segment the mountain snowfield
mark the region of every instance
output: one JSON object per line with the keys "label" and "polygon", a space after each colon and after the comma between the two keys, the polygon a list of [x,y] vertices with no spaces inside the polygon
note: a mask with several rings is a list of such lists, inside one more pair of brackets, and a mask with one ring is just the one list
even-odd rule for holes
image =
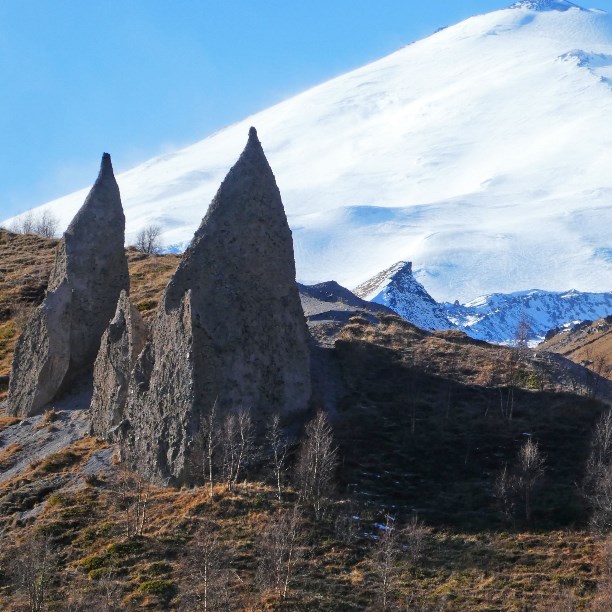
{"label": "mountain snowfield", "polygon": [[[527,0],[507,9],[474,17],[406,47],[378,61],[334,79],[235,124],[187,148],[156,158],[117,176],[126,212],[128,241],[144,226],[155,222],[163,227],[163,242],[171,249],[182,249],[192,237],[222,179],[245,145],[249,126],[255,126],[278,181],[294,236],[298,280],[308,284],[333,279],[351,288],[401,260],[412,260],[416,277],[437,301],[471,300],[480,295],[520,291],[540,285],[549,290],[607,291],[611,288],[612,268],[612,16],[602,11],[581,9],[564,0]],[[86,189],[45,204],[67,225],[88,193]]]}
{"label": "mountain snowfield", "polygon": [[532,290],[503,294],[499,293],[481,297],[465,304],[436,302],[412,273],[412,264],[408,262],[399,262],[359,286],[354,291],[361,298],[388,307],[407,320],[424,329],[435,330],[459,329],[474,338],[496,343],[511,344],[516,342],[519,331],[533,346],[542,341],[550,330],[570,327],[574,323],[587,320],[594,321],[612,314],[612,292],[600,293],[589,293],[573,291],[559,292]]}

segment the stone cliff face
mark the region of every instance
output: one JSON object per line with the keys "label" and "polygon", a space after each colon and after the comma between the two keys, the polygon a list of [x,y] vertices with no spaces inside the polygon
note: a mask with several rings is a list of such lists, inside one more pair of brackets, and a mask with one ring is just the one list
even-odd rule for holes
{"label": "stone cliff face", "polygon": [[122,290],[114,317],[101,339],[100,348],[94,367],[94,386],[91,407],[91,430],[93,434],[102,437],[114,437],[114,431],[123,420],[128,391],[129,379],[137,358],[144,346],[147,336],[147,327],[140,314],[130,301],[126,292]]}
{"label": "stone cliff face", "polygon": [[129,279],[124,247],[125,220],[118,187],[113,174],[110,156],[104,153],[99,175],[83,205],[64,234],[64,239],[58,248],[46,298],[26,327],[19,341],[14,355],[8,401],[9,414],[28,416],[39,412],[60,393],[67,391],[76,380],[90,377],[103,333],[114,313],[121,290],[129,288]]}
{"label": "stone cliff face", "polygon": [[305,410],[310,396],[310,379],[308,334],[296,284],[292,238],[278,188],[255,131],[252,127],[246,148],[222,184],[183,259],[165,291],[152,330],[152,335],[137,363],[131,381],[126,415],[129,421],[124,446],[128,461],[157,480],[178,484],[198,481],[198,433],[202,417],[216,404],[219,413],[242,409],[251,410],[255,419],[263,419],[272,413],[288,414]]}

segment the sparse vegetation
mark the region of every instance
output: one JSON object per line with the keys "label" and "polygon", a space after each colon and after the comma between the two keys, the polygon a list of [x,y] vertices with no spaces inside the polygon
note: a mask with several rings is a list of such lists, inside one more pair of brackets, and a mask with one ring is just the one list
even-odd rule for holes
{"label": "sparse vegetation", "polygon": [[161,253],[162,248],[160,238],[162,231],[161,226],[154,224],[150,224],[139,231],[135,239],[134,247],[138,250],[149,255],[156,255]]}
{"label": "sparse vegetation", "polygon": [[[295,425],[290,439],[277,419],[255,437],[248,420],[228,422],[215,413],[211,419],[211,461],[201,466],[202,486],[179,490],[154,487],[119,464],[93,475],[83,467],[105,445],[89,437],[32,463],[29,467],[0,481],[0,609],[29,608],[27,588],[10,568],[27,541],[47,542],[51,562],[44,567],[44,604],[49,609],[160,610],[229,609],[342,610],[384,609],[431,610],[609,610],[612,594],[605,485],[600,479],[611,459],[612,418],[594,397],[573,395],[556,380],[552,366],[539,369],[527,353],[511,382],[508,373],[514,348],[492,347],[455,332],[427,333],[392,315],[375,324],[354,316],[342,331],[331,357],[344,385],[332,423],[322,411],[301,430]],[[56,242],[1,231],[3,260],[0,281],[0,373],[6,375],[19,325],[13,306],[16,300],[35,307],[43,296]],[[171,254],[152,258],[132,248],[128,250],[133,297],[148,318],[179,258]],[[0,470],[9,466],[21,452],[19,445],[0,447]],[[62,424],[61,414],[41,418],[41,435]],[[19,421],[0,416],[0,430]],[[203,444],[209,443],[205,424],[200,426]],[[115,479],[126,478],[124,494]]]}

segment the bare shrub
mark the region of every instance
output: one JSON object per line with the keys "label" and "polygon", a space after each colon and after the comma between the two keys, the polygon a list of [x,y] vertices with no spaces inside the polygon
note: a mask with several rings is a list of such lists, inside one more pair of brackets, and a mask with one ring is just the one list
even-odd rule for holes
{"label": "bare shrub", "polygon": [[15,590],[27,597],[27,609],[31,612],[38,612],[45,609],[49,596],[49,590],[57,570],[57,557],[51,546],[49,538],[43,534],[29,537],[13,549],[10,554],[5,556],[6,572]]}
{"label": "bare shrub", "polygon": [[591,440],[591,448],[586,467],[583,488],[583,493],[592,509],[591,522],[591,527],[596,533],[603,534],[612,531],[612,409],[607,409],[601,416],[594,429]]}
{"label": "bare shrub", "polygon": [[134,245],[138,250],[148,254],[159,254],[162,249],[160,238],[162,231],[161,225],[151,224],[138,231]]}
{"label": "bare shrub", "polygon": [[202,457],[202,472],[204,479],[208,484],[210,497],[213,498],[214,494],[214,488],[216,453],[219,442],[219,436],[218,405],[217,398],[212,406],[206,413],[202,415],[200,422],[200,430],[198,442],[201,448],[199,449]]}
{"label": "bare shrub", "polygon": [[223,420],[220,433],[221,437],[220,443],[221,451],[221,466],[224,479],[228,490],[232,490],[244,470],[252,463],[254,452],[255,431],[250,411],[242,409],[235,413],[228,414]]}
{"label": "bare shrub", "polygon": [[50,210],[45,210],[36,214],[32,211],[28,211],[25,215],[22,216],[12,224],[10,231],[19,234],[34,234],[46,238],[53,238],[57,235],[59,226],[59,220]]}
{"label": "bare shrub", "polygon": [[50,239],[55,237],[57,234],[59,226],[59,220],[50,210],[45,210],[35,218],[34,227],[34,233],[42,237]]}
{"label": "bare shrub", "polygon": [[379,525],[379,532],[369,558],[369,564],[375,579],[376,601],[377,609],[388,610],[389,600],[395,590],[398,573],[397,562],[401,554],[401,545],[394,517],[386,516],[384,525]]}
{"label": "bare shrub", "polygon": [[188,546],[182,565],[183,572],[187,579],[185,583],[188,587],[182,597],[180,609],[185,611],[198,610],[225,610],[230,609],[230,590],[233,574],[227,567],[228,563],[228,554],[216,533],[217,529],[216,525],[210,522],[204,522],[197,531]]}
{"label": "bare shrub", "polygon": [[114,500],[118,507],[122,511],[124,519],[124,530],[126,538],[130,539],[134,537],[143,535],[149,518],[147,514],[152,488],[148,478],[148,474],[144,475],[130,470],[123,462],[111,480],[111,488],[114,495]]}
{"label": "bare shrub", "polygon": [[359,538],[363,532],[362,523],[364,519],[363,514],[364,509],[352,498],[336,505],[338,511],[334,523],[334,531],[339,540],[345,544],[350,544]]}
{"label": "bare shrub", "polygon": [[529,437],[521,447],[518,454],[518,467],[517,482],[523,494],[525,507],[525,519],[529,523],[532,517],[532,497],[535,486],[544,473],[546,460],[540,451],[538,444]]}
{"label": "bare shrub", "polygon": [[390,608],[393,595],[397,589],[403,562],[408,564],[412,569],[416,568],[422,557],[428,535],[430,530],[416,516],[412,517],[405,527],[400,528],[395,518],[387,515],[384,524],[378,526],[378,532],[368,559],[371,572],[373,573],[376,596],[375,605],[377,609],[386,610]]}
{"label": "bare shrub", "polygon": [[494,485],[494,494],[496,498],[499,511],[507,522],[514,524],[516,505],[516,480],[510,473],[506,464],[502,470],[497,476]]}
{"label": "bare shrub", "polygon": [[273,482],[276,488],[276,493],[278,501],[282,501],[282,494],[285,483],[288,468],[287,459],[289,445],[288,440],[282,429],[279,415],[274,415],[271,419],[268,425],[265,438],[269,460],[269,468]]}
{"label": "bare shrub", "polygon": [[402,547],[408,561],[412,567],[416,567],[422,558],[428,536],[431,530],[423,524],[415,514],[401,531],[401,537]]}
{"label": "bare shrub", "polygon": [[337,449],[334,444],[332,429],[327,416],[324,412],[319,411],[311,422],[306,425],[305,436],[300,448],[296,469],[296,478],[300,493],[300,499],[313,509],[316,519],[320,521],[331,502],[331,498],[334,488],[334,476],[338,461],[337,454]]}
{"label": "bare shrub", "polygon": [[286,599],[291,581],[295,576],[298,565],[305,554],[304,537],[304,520],[300,508],[296,505],[286,510],[280,510],[271,518],[257,542],[258,560],[257,582],[262,590],[273,590],[282,602]]}
{"label": "bare shrub", "polygon": [[118,577],[117,572],[112,568],[101,568],[96,571],[96,579],[92,580],[81,573],[67,576],[68,587],[67,592],[67,597],[64,603],[66,612],[118,612],[123,609],[121,603],[123,595],[123,584]]}

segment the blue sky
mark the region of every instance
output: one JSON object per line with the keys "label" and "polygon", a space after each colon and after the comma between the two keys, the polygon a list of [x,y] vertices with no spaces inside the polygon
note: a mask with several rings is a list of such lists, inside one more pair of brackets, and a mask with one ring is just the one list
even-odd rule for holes
{"label": "blue sky", "polygon": [[125,170],[153,156],[198,141],[215,130],[335,76],[383,56],[416,39],[475,14],[505,7],[510,0],[300,0],[105,0],[93,3],[76,0],[0,0],[0,135],[0,220],[92,183],[103,151],[111,152],[116,171]]}

